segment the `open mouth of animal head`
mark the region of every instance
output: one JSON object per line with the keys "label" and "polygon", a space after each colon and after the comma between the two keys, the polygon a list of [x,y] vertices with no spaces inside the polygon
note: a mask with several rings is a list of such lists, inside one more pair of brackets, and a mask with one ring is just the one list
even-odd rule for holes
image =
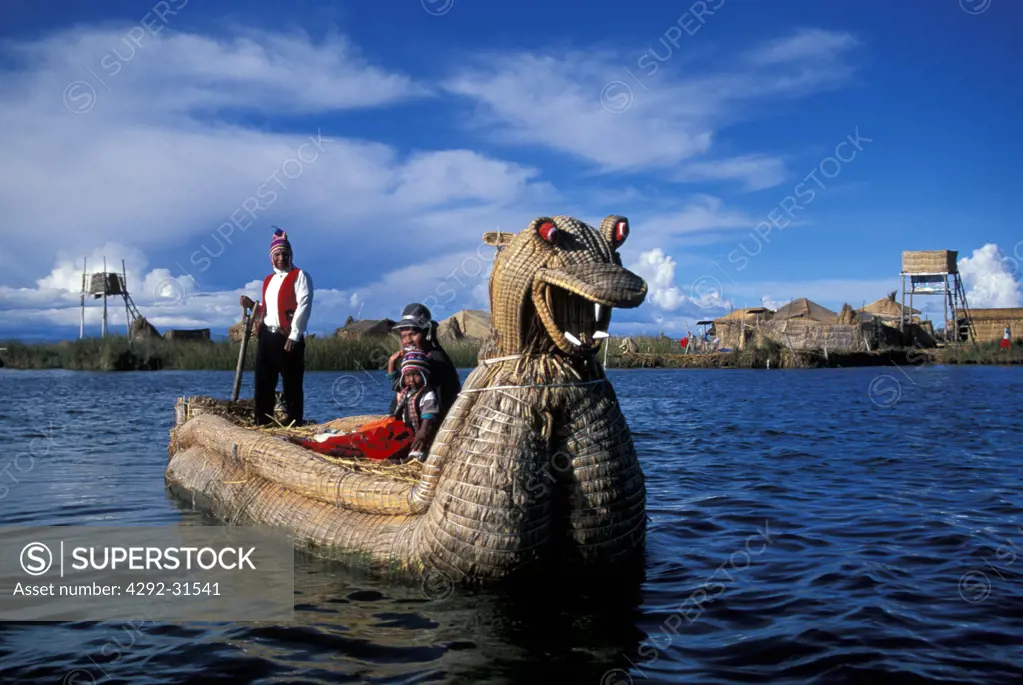
{"label": "open mouth of animal head", "polygon": [[647,289],[646,283],[633,273],[617,265],[604,263],[570,266],[559,269],[540,269],[533,279],[533,302],[539,316],[552,340],[561,351],[573,355],[582,355],[598,351],[601,342],[609,337],[608,331],[613,308],[635,308],[643,302]]}

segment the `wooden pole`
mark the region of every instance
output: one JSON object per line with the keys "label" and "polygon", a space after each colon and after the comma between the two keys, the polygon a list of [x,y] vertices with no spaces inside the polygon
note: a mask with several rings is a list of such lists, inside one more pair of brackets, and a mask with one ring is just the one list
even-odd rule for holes
{"label": "wooden pole", "polygon": [[906,314],[905,309],[906,277],[904,273],[902,275],[902,279],[900,311],[900,331],[902,339],[902,344],[905,344],[906,328],[906,319],[905,321]]}
{"label": "wooden pole", "polygon": [[87,270],[87,258],[83,258],[83,262],[82,285],[80,301],[81,308],[80,339],[84,338],[85,308],[84,304],[85,302],[86,280],[87,276],[86,272]]}
{"label": "wooden pole", "polygon": [[108,318],[107,303],[107,268],[105,256],[104,255],[103,266],[103,308],[102,331],[102,337],[105,338],[107,331],[107,322]]}
{"label": "wooden pole", "polygon": [[[949,340],[949,306],[952,294],[948,288],[948,279],[946,274],[945,290],[946,289],[945,295],[943,298],[943,311],[945,334],[945,344],[947,348]],[[956,328],[959,326],[956,323]]]}
{"label": "wooden pole", "polygon": [[744,310],[740,318],[740,335],[738,343],[738,350],[743,351],[745,348],[745,335],[744,330],[745,316],[746,312]]}
{"label": "wooden pole", "polygon": [[248,308],[243,307],[243,318],[244,322],[243,331],[243,336],[236,368],[236,372],[232,394],[232,401],[237,401],[239,394],[249,336],[251,330],[252,322],[254,317],[250,315]]}
{"label": "wooden pole", "polygon": [[122,258],[122,297],[124,301],[126,320],[126,334],[128,337],[130,348],[131,342],[131,323],[130,312],[128,306],[127,294],[126,271],[125,262]]}
{"label": "wooden pole", "polygon": [[[909,292],[909,309],[908,314],[909,328],[912,334],[913,328],[913,295],[916,287],[911,285],[911,288]],[[912,335],[910,343],[910,346],[912,346],[916,339],[915,335]]]}

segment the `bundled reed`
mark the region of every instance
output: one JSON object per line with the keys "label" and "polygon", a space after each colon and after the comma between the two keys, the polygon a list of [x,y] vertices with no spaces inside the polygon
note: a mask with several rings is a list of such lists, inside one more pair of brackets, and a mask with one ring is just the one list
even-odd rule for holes
{"label": "bundled reed", "polygon": [[904,251],[902,255],[902,273],[917,274],[957,273],[957,251],[943,250],[930,250],[928,251]]}
{"label": "bundled reed", "polygon": [[1011,339],[1018,340],[1023,338],[1023,308],[990,308],[970,310],[978,342],[999,341],[1003,338],[1005,327],[1009,326]]}

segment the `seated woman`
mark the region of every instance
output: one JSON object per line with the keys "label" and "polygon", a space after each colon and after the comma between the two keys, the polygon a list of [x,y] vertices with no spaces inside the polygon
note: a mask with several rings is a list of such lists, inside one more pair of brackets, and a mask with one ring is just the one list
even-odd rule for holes
{"label": "seated woman", "polygon": [[[433,322],[430,310],[422,304],[414,303],[404,307],[401,319],[392,329],[400,332],[402,349],[391,356],[388,366],[388,377],[396,393],[401,392],[402,384],[398,370],[403,356],[408,349],[416,349],[426,354],[428,361],[430,378],[439,402],[439,409],[436,420],[439,427],[461,390],[461,384],[457,370],[440,344],[437,335],[437,324]],[[397,410],[396,402],[392,401],[389,413],[393,414]]]}

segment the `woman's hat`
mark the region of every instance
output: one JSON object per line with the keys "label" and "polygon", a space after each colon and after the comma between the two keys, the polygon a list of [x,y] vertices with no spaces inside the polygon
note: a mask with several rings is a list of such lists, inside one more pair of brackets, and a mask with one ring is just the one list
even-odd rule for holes
{"label": "woman's hat", "polygon": [[402,313],[401,320],[391,330],[397,330],[413,328],[424,331],[428,331],[431,326],[432,315],[429,309],[425,305],[417,303],[413,303],[406,306]]}

